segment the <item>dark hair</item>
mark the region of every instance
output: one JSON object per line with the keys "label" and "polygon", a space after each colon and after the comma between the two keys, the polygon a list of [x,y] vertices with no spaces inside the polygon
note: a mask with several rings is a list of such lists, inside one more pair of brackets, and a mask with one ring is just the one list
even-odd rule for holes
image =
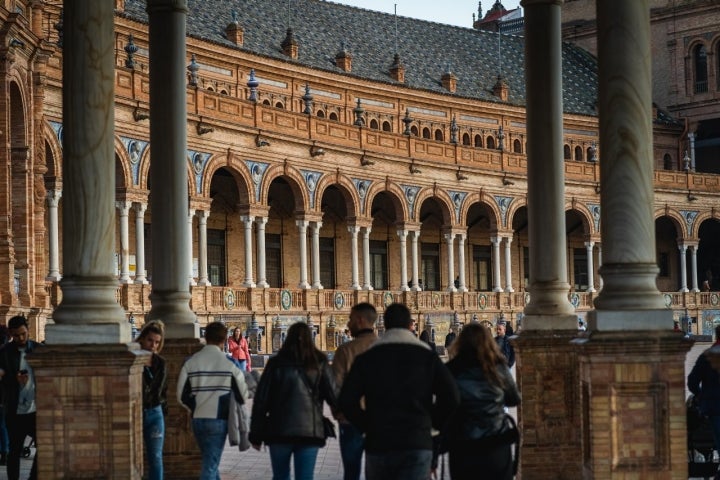
{"label": "dark hair", "polygon": [[205,338],[207,342],[214,344],[218,344],[225,341],[227,337],[227,328],[224,323],[218,322],[212,322],[207,324],[205,328]]}
{"label": "dark hair", "polygon": [[498,372],[497,368],[498,364],[502,363],[507,364],[506,360],[493,337],[492,332],[486,327],[478,323],[472,323],[464,327],[456,339],[450,347],[450,354],[451,358],[457,358],[465,362],[472,363],[479,363],[488,381],[497,385],[503,386],[504,383]]}
{"label": "dark hair", "polygon": [[397,303],[393,303],[387,307],[386,306],[384,317],[384,323],[385,329],[402,328],[409,329],[412,323],[411,315],[409,310],[405,305]]}
{"label": "dark hair", "polygon": [[355,305],[351,308],[351,313],[354,312],[358,313],[360,316],[368,322],[374,325],[377,320],[377,312],[375,308],[372,304],[366,302],[362,302]]}
{"label": "dark hair", "polygon": [[285,340],[277,355],[293,360],[291,361],[301,364],[307,370],[318,370],[320,363],[326,360],[326,356],[316,347],[313,340],[312,331],[306,323],[302,322],[297,322],[289,327]]}
{"label": "dark hair", "polygon": [[427,343],[430,343],[430,338],[429,334],[427,330],[423,330],[420,335],[419,339]]}
{"label": "dark hair", "polygon": [[164,345],[165,334],[164,323],[160,320],[151,320],[144,325],[137,338],[136,341],[137,342],[146,337],[151,333],[160,335],[161,339],[158,349],[158,353],[161,351]]}
{"label": "dark hair", "polygon": [[7,325],[10,330],[19,328],[23,326],[28,327],[27,319],[23,316],[18,316],[11,317],[9,320]]}

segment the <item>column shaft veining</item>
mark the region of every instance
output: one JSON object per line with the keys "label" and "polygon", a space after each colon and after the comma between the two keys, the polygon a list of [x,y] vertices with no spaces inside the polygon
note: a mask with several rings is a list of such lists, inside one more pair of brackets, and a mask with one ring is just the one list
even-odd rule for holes
{"label": "column shaft veining", "polygon": [[49,271],[47,281],[60,281],[59,258],[59,235],[58,208],[60,199],[62,195],[61,191],[51,190],[47,192],[48,210],[48,232],[49,254]]}
{"label": "column shaft veining", "polygon": [[398,229],[397,232],[399,239],[400,261],[400,277],[401,275],[400,284],[400,291],[407,291],[410,289],[408,285],[407,274],[407,237],[408,231],[404,229]]}
{"label": "column shaft veining", "polygon": [[266,275],[266,260],[265,237],[265,228],[269,217],[256,217],[257,231],[257,269],[258,279],[257,286],[261,288],[268,288],[269,286]]}
{"label": "column shaft veining", "polygon": [[209,210],[198,211],[198,285],[203,286],[210,286],[211,284],[208,278],[207,247],[207,220],[210,214]]}
{"label": "column shaft veining", "polygon": [[135,284],[147,284],[145,261],[145,244],[144,221],[144,216],[147,206],[146,204],[140,203],[136,203],[134,206],[135,211],[136,229],[136,267]]}
{"label": "column shaft veining", "polygon": [[361,288],[359,282],[359,272],[358,249],[358,234],[361,227],[353,225],[352,226],[348,226],[348,230],[351,235],[351,288],[354,290],[360,290]]}

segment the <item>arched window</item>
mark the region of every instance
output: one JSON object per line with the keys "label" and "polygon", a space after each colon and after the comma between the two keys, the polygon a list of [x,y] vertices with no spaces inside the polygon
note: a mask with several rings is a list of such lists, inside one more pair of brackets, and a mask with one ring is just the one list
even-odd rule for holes
{"label": "arched window", "polygon": [[426,127],[422,129],[422,138],[429,139],[431,138],[430,131],[430,129]]}
{"label": "arched window", "polygon": [[474,141],[474,146],[478,148],[482,148],[483,146],[482,140],[482,136],[480,135],[476,135]]}
{"label": "arched window", "polygon": [[442,130],[438,129],[435,132],[435,133],[434,137],[436,141],[442,141],[444,140],[444,136]]}
{"label": "arched window", "polygon": [[275,105],[276,108],[284,109],[284,106],[282,102],[277,102]]}
{"label": "arched window", "polygon": [[271,104],[269,100],[265,99],[266,100],[263,100],[262,104],[265,105],[270,106]]}
{"label": "arched window", "polygon": [[582,147],[578,146],[576,146],[575,149],[575,161],[582,161],[583,159],[583,151]]}
{"label": "arched window", "polygon": [[220,94],[225,95],[229,95],[228,91],[224,89],[222,89],[221,91],[220,89]]}
{"label": "arched window", "polygon": [[707,52],[704,45],[699,45],[694,48],[694,55],[693,53],[695,76],[694,93],[704,93],[708,91],[708,82],[707,59]]}
{"label": "arched window", "polygon": [[392,129],[391,124],[387,121],[383,121],[382,126],[382,130],[385,132],[392,132]]}
{"label": "arched window", "polygon": [[379,125],[377,120],[375,119],[371,119],[369,124],[369,128],[377,130],[379,129]]}
{"label": "arched window", "polygon": [[470,136],[468,133],[464,133],[462,137],[462,144],[468,146],[470,145]]}
{"label": "arched window", "polygon": [[417,127],[413,125],[410,129],[412,135],[417,137],[419,134],[418,127]]}
{"label": "arched window", "polygon": [[513,152],[516,153],[522,153],[522,148],[520,140],[516,139],[513,142]]}
{"label": "arched window", "polygon": [[328,119],[336,121],[338,120],[338,116],[335,112],[331,112]]}
{"label": "arched window", "polygon": [[663,158],[663,166],[664,170],[673,170],[673,162],[672,158],[669,154],[665,154]]}
{"label": "arched window", "polygon": [[486,141],[486,145],[487,149],[494,149],[495,147],[495,141],[494,137],[490,136],[488,136]]}
{"label": "arched window", "polygon": [[571,151],[570,146],[566,144],[565,146],[564,144],[564,159],[566,160],[570,160],[571,158]]}
{"label": "arched window", "polygon": [[592,162],[593,160],[593,147],[588,147],[586,150],[586,157],[588,162]]}
{"label": "arched window", "polygon": [[322,118],[326,117],[325,116],[325,114],[323,110],[318,110],[317,113],[317,117]]}
{"label": "arched window", "polygon": [[214,91],[213,87],[209,87],[206,89],[210,92],[214,92]]}

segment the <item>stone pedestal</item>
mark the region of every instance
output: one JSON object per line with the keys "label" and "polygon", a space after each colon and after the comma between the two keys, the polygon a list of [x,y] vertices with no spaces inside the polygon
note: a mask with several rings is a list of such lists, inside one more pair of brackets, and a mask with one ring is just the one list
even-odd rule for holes
{"label": "stone pedestal", "polygon": [[685,356],[693,343],[681,334],[668,329],[664,331],[624,332],[593,332],[588,338],[577,340],[580,369],[580,390],[583,415],[582,424],[582,449],[574,454],[582,459],[582,475],[574,478],[613,480],[635,478],[673,480],[688,479],[687,455],[685,389]]}
{"label": "stone pedestal", "polygon": [[40,348],[28,358],[36,374],[38,479],[97,478],[124,480],[141,480],[143,469],[142,407],[142,368],[149,362],[150,354],[140,351],[137,344],[62,345]]}
{"label": "stone pedestal", "polygon": [[580,431],[581,415],[578,387],[578,365],[576,357],[576,348],[571,342],[577,335],[577,329],[563,330],[524,331],[521,335],[510,338],[516,352],[516,378],[522,397],[521,403],[518,407],[518,422],[522,433],[519,478],[526,480],[576,480],[581,478]]}
{"label": "stone pedestal", "polygon": [[164,454],[164,462],[165,478],[177,480],[187,480],[200,478],[201,456],[192,431],[190,413],[176,400],[176,389],[179,372],[185,360],[204,347],[204,342],[199,339],[166,339],[161,354],[166,360],[168,373],[168,415],[166,416]]}

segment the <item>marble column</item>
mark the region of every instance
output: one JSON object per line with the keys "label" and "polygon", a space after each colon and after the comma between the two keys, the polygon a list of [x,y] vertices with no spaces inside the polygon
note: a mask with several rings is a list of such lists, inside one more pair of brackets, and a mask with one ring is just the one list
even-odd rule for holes
{"label": "marble column", "polygon": [[120,271],[119,282],[123,284],[127,284],[131,283],[129,272],[129,213],[131,206],[131,202],[125,201],[120,201],[115,203],[119,213],[120,253],[120,260],[121,266]]}
{"label": "marble column", "polygon": [[594,263],[593,259],[594,241],[589,241],[584,243],[586,248],[587,254],[587,269],[588,281],[587,292],[595,292],[594,283]]}
{"label": "marble column", "polygon": [[465,248],[466,234],[462,233],[458,235],[458,251],[459,285],[459,292],[467,292],[468,290],[466,282],[466,265]]}
{"label": "marble column", "polygon": [[492,245],[492,249],[493,287],[493,292],[503,292],[501,285],[501,281],[500,274],[501,276],[500,261],[500,245],[501,237],[489,237]]}
{"label": "marble column", "polygon": [[189,285],[193,286],[197,285],[194,277],[193,246],[193,220],[195,216],[195,209],[188,209],[188,215],[187,220],[188,224],[186,230],[188,238],[188,244],[189,248],[187,252],[188,254],[189,274],[188,279]]}
{"label": "marble column", "polygon": [[258,279],[257,286],[261,288],[269,288],[266,276],[266,260],[265,237],[265,229],[268,218],[266,217],[256,217],[257,231],[257,265]]}
{"label": "marble column", "polygon": [[320,257],[319,236],[320,230],[322,226],[322,222],[318,221],[310,222],[312,241],[311,247],[312,251],[312,289],[323,289],[320,278]]}
{"label": "marble column", "polygon": [[696,164],[695,162],[696,158],[695,153],[695,144],[696,134],[693,132],[689,132],[687,136],[688,136],[691,164],[690,162],[690,167],[691,171],[695,171]]}
{"label": "marble column", "polygon": [[511,251],[511,244],[513,239],[511,235],[505,238],[504,252],[505,266],[505,276],[506,284],[505,291],[510,293],[514,292],[512,285],[512,274]]}
{"label": "marble column", "polygon": [[370,225],[363,228],[363,269],[364,279],[363,290],[373,290],[372,283],[370,277],[370,255],[369,244],[371,229]]}
{"label": "marble column", "polygon": [[48,238],[49,260],[49,272],[46,280],[56,282],[61,279],[59,267],[59,235],[58,208],[60,199],[62,195],[62,191],[54,190],[47,191],[48,213]]}
{"label": "marble column", "polygon": [[244,215],[240,217],[240,219],[244,225],[244,248],[245,270],[245,279],[242,285],[248,288],[256,287],[253,276],[253,269],[252,232],[252,228],[254,221],[254,216]]}
{"label": "marble column", "polygon": [[698,245],[694,244],[690,244],[691,254],[691,264],[692,286],[692,292],[700,292],[698,281],[697,260],[697,253]]}
{"label": "marble column", "polygon": [[444,234],[444,238],[446,242],[447,250],[447,260],[448,280],[448,284],[447,291],[452,292],[458,291],[454,284],[455,277],[454,266],[454,237],[455,235],[451,232]]}
{"label": "marble column", "polygon": [[309,289],[310,285],[307,280],[307,229],[309,222],[305,220],[296,220],[296,224],[298,228],[298,240],[300,259],[300,282],[297,288],[304,289]]}
{"label": "marble column", "polygon": [[[597,245],[598,249],[598,269],[603,266],[602,265],[602,244],[598,243]],[[600,291],[603,287],[603,280],[601,272],[599,270],[598,289]]]}
{"label": "marble column", "polygon": [[198,276],[198,285],[203,286],[210,286],[211,284],[208,278],[207,247],[207,220],[210,215],[210,211],[206,210],[198,211],[198,265],[199,269]]}
{"label": "marble column", "polygon": [[411,239],[411,258],[412,268],[411,291],[421,291],[418,280],[419,272],[419,262],[418,247],[420,232],[419,230],[415,230],[410,232],[412,234]]}
{"label": "marble column", "polygon": [[360,290],[361,288],[359,281],[359,270],[358,247],[358,234],[360,230],[360,227],[352,225],[354,226],[348,226],[348,230],[351,235],[351,244],[350,248],[351,252],[351,288],[354,290]]}
{"label": "marble column", "polygon": [[400,262],[400,291],[409,291],[410,289],[408,284],[407,273],[407,240],[408,230],[404,229],[398,229],[397,234],[399,238]]}
{"label": "marble column", "polygon": [[166,325],[166,338],[193,338],[198,336],[199,332],[195,314],[190,308],[189,279],[192,273],[192,266],[189,261],[177,261],[191,256],[190,236],[179,233],[186,231],[189,211],[188,198],[187,141],[186,32],[187,0],[147,0],[149,26],[149,70],[153,72],[149,77],[151,118],[150,123],[150,143],[152,147],[152,160],[149,173],[151,188],[150,203],[153,236],[159,240],[152,242],[152,290],[150,297],[152,307],[146,319],[162,319]]}
{"label": "marble column", "polygon": [[135,215],[136,229],[135,233],[136,247],[136,273],[134,283],[139,284],[148,284],[145,262],[145,243],[144,220],[144,216],[147,206],[145,203],[135,203],[133,207],[135,211]]}
{"label": "marble column", "polygon": [[680,254],[679,256],[680,266],[679,264],[680,276],[680,292],[688,292],[687,283],[687,256],[686,254],[688,246],[684,243],[680,243],[678,246]]}
{"label": "marble column", "polygon": [[[122,343],[130,340],[130,328],[122,309],[116,300],[117,281],[114,255],[115,245],[115,179],[114,124],[114,19],[112,2],[77,2],[65,7],[65,26],[73,30],[65,32],[63,63],[63,211],[68,213],[63,216],[63,277],[60,282],[62,301],[53,313],[54,323],[46,326],[46,340],[48,344],[75,344],[79,342]],[[83,335],[78,335],[80,325]]]}

